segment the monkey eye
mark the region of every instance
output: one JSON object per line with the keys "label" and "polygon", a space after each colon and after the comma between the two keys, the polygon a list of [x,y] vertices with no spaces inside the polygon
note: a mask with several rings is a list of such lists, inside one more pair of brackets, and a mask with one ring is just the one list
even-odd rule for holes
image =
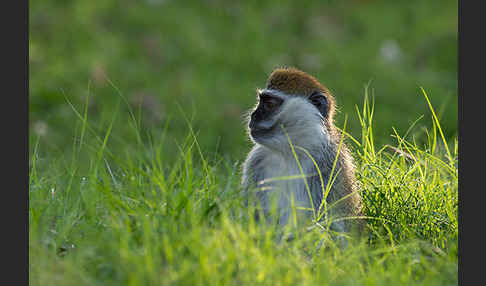
{"label": "monkey eye", "polygon": [[276,108],[282,103],[282,99],[264,94],[260,95],[260,102],[262,105],[265,111],[272,111]]}

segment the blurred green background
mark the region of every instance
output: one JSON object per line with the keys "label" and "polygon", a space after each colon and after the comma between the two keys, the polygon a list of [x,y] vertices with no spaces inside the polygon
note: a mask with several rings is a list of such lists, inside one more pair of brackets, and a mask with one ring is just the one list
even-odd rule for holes
{"label": "blurred green background", "polygon": [[340,110],[335,121],[342,128],[346,114],[348,118],[347,130],[356,137],[361,132],[355,107],[362,105],[365,85],[369,83],[375,98],[375,135],[379,143],[392,142],[393,126],[403,135],[413,121],[425,114],[412,133],[420,137],[424,126],[431,126],[430,112],[419,87],[424,86],[437,112],[447,138],[457,136],[457,1],[380,1],[376,0],[332,1],[196,1],[147,0],[141,1],[114,0],[80,1],[45,0],[29,2],[29,47],[30,125],[31,143],[39,138],[42,151],[62,155],[70,150],[80,122],[68,101],[81,113],[89,93],[88,117],[92,128],[102,134],[107,130],[117,109],[109,144],[111,149],[127,152],[136,141],[130,129],[129,105],[138,121],[143,140],[160,135],[166,125],[167,140],[182,141],[189,131],[183,113],[191,120],[203,150],[222,154],[236,160],[242,160],[250,145],[243,121],[244,112],[255,104],[255,89],[263,87],[270,72],[279,66],[293,66],[313,74],[334,93]]}

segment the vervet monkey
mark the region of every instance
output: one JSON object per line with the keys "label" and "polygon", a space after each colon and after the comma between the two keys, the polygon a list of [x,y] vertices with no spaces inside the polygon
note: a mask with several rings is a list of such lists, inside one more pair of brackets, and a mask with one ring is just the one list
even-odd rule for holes
{"label": "vervet monkey", "polygon": [[[258,103],[249,115],[248,122],[249,135],[254,144],[243,165],[242,184],[246,199],[253,195],[262,213],[266,220],[275,218],[278,224],[286,225],[293,216],[293,206],[299,216],[312,220],[313,214],[323,214],[321,221],[327,217],[338,218],[360,216],[362,211],[361,195],[356,188],[352,156],[343,141],[342,133],[332,124],[336,107],[335,100],[327,88],[317,81],[313,76],[294,68],[278,68],[273,71],[267,81],[266,88],[257,90]],[[358,219],[341,219],[330,225],[332,229],[347,232],[354,225],[361,225]],[[332,181],[332,186],[327,194],[327,205],[321,204],[326,192],[326,188]],[[261,218],[258,211],[254,218]],[[277,212],[272,215],[272,206]]]}

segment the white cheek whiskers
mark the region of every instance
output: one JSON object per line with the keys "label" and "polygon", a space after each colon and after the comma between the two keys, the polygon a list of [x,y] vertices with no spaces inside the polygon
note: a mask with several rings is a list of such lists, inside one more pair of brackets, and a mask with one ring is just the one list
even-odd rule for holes
{"label": "white cheek whiskers", "polygon": [[295,97],[287,100],[282,109],[281,114],[285,114],[285,118],[283,115],[278,122],[283,127],[281,132],[283,136],[279,136],[280,140],[280,144],[285,150],[289,148],[289,144],[287,136],[285,134],[286,131],[292,143],[293,144],[308,149],[315,149],[321,148],[323,144],[326,145],[329,141],[329,134],[324,124],[322,116],[318,110],[310,103],[306,99],[299,97]]}

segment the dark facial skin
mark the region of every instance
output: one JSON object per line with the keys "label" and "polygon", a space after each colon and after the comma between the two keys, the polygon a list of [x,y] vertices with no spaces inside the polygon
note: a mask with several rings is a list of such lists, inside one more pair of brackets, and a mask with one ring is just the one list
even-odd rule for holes
{"label": "dark facial skin", "polygon": [[251,119],[249,124],[250,132],[253,137],[259,137],[264,135],[270,132],[273,127],[265,128],[258,124],[258,123],[267,119],[276,111],[277,111],[282,104],[284,100],[278,97],[269,94],[263,93],[259,95],[259,104],[256,109],[252,113],[250,119]]}
{"label": "dark facial skin", "polygon": [[[271,94],[265,93],[260,93],[259,96],[259,104],[256,109],[252,113],[250,119],[249,125],[250,131],[251,136],[255,138],[267,135],[276,127],[272,126],[267,128],[257,124],[270,118],[271,115],[278,110],[284,101],[284,100],[278,97]],[[325,96],[320,92],[314,92],[308,99],[319,111],[323,117],[323,118],[327,118],[328,108],[328,102]]]}

